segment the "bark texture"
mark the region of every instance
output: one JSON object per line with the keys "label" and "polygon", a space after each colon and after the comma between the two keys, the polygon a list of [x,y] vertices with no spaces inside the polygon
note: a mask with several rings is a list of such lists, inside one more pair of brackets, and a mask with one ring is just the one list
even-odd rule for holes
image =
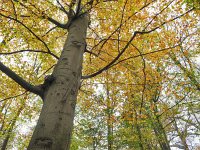
{"label": "bark texture", "polygon": [[86,13],[73,20],[68,30],[68,36],[63,49],[62,53],[54,70],[52,76],[53,74],[54,79],[50,85],[46,87],[43,99],[44,99],[44,104],[37,124],[31,140],[28,147],[28,150],[68,150],[70,147],[70,140],[73,126],[73,122],[75,110],[77,95],[80,83],[82,67],[83,54],[85,49],[86,41],[86,32],[88,25],[88,17]]}

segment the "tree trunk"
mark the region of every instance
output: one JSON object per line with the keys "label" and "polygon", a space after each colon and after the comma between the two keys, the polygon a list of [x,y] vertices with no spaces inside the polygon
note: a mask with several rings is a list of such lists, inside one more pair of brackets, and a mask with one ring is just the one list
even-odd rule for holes
{"label": "tree trunk", "polygon": [[107,115],[106,113],[107,117],[107,146],[108,150],[112,150],[113,148],[113,120],[112,122],[111,117],[113,114],[113,105],[110,103],[112,103],[110,97],[108,82],[109,78],[108,80],[108,71],[106,74],[106,93],[107,109]]}
{"label": "tree trunk", "polygon": [[53,74],[54,79],[52,83],[47,87],[43,98],[44,102],[40,116],[31,140],[28,147],[28,150],[69,150],[70,146],[70,140],[72,132],[74,115],[77,96],[78,91],[80,84],[82,66],[83,54],[85,49],[86,43],[86,32],[88,25],[88,18],[87,14],[79,16],[73,20],[68,30],[68,36],[66,41],[60,58],[59,59],[57,64],[54,69]]}
{"label": "tree trunk", "polygon": [[[144,150],[143,143],[142,135],[141,128],[138,123],[138,115],[135,109],[133,107],[133,109],[135,112],[135,126],[139,140],[139,142],[138,140],[139,144],[140,150]],[[134,127],[133,126],[133,128],[134,128]]]}
{"label": "tree trunk", "polygon": [[[21,105],[16,113],[16,114],[12,120],[11,121],[9,127],[7,131],[8,132],[4,134],[7,134],[3,141],[2,145],[1,150],[6,150],[8,145],[9,140],[11,136],[12,132],[17,120],[19,117],[19,116],[25,107],[25,101],[23,101],[22,105]],[[6,129],[5,130],[6,132]]]}
{"label": "tree trunk", "polygon": [[152,126],[155,133],[155,135],[160,146],[162,150],[171,150],[168,139],[167,140],[167,136],[164,128],[163,125],[160,120],[159,116],[157,115],[158,111],[156,105],[155,107],[154,112],[150,114],[149,113],[149,117],[151,120]]}

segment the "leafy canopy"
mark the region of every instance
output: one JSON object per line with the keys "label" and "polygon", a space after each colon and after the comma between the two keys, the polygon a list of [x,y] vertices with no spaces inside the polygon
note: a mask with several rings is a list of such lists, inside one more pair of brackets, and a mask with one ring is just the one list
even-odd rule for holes
{"label": "leafy canopy", "polygon": [[[199,146],[193,142],[198,136],[199,125],[198,116],[199,103],[198,99],[200,87],[199,82],[199,65],[196,60],[199,56],[199,0],[193,0],[111,0],[82,0],[82,13],[89,11],[90,23],[87,33],[87,47],[84,55],[82,85],[79,94],[79,98],[76,110],[77,114],[75,119],[74,136],[72,140],[72,149],[82,149],[86,148],[105,149],[160,149],[168,145],[176,147],[183,146],[193,149]],[[27,81],[35,85],[42,83],[45,76],[51,73],[61,53],[68,32],[66,28],[70,8],[77,10],[73,0],[3,0],[0,3],[0,61],[10,68]],[[15,147],[19,149],[24,149],[29,141],[34,123],[38,116],[42,103],[39,98],[26,91],[10,79],[6,75],[1,73],[0,82],[0,121],[0,144],[9,136],[8,148]],[[177,141],[182,144],[177,146]]]}

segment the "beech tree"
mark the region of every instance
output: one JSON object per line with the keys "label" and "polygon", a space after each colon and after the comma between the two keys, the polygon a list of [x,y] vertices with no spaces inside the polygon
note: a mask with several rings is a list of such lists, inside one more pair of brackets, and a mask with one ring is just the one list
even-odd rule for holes
{"label": "beech tree", "polygon": [[[0,114],[1,121],[0,132],[2,150],[6,149],[10,143],[19,143],[14,138],[23,139],[25,144],[18,149],[39,150],[47,149],[58,150],[64,150],[73,149],[82,149],[86,148],[97,149],[161,149],[165,150],[180,146],[173,143],[173,136],[178,137],[185,149],[189,149],[187,138],[190,128],[199,129],[199,122],[197,116],[199,104],[196,100],[200,89],[198,76],[199,72],[195,59],[199,56],[198,44],[199,34],[199,5],[198,1],[170,0],[159,1],[155,0],[48,0],[38,0],[34,1],[28,0],[2,0],[0,4],[0,70],[2,71],[0,80],[1,84],[0,103],[1,107]],[[16,129],[28,119],[29,121],[37,117],[39,111],[40,115],[31,138],[18,135]],[[181,119],[186,125],[183,133],[178,123]],[[75,123],[74,134],[71,145],[74,116],[78,118]],[[187,119],[180,115],[181,110],[187,110]],[[86,136],[85,142],[82,134]]]}

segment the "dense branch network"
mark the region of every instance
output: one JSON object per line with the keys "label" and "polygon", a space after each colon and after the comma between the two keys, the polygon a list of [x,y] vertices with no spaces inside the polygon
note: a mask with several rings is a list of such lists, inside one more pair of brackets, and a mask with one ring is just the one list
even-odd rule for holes
{"label": "dense branch network", "polygon": [[[189,13],[193,10],[195,9],[193,8],[191,9],[190,9],[184,13],[180,15],[166,21],[165,21],[156,27],[148,31],[142,30],[144,31],[135,31],[133,35],[129,41],[128,41],[126,45],[113,60],[107,65],[101,69],[94,73],[90,75],[82,76],[82,79],[86,79],[94,77],[102,73],[102,72],[107,70],[113,66],[113,65],[121,56],[126,50],[132,42],[137,34],[142,34],[140,35],[147,34],[148,34],[162,27],[166,24],[175,20],[182,17],[183,16]],[[103,46],[111,37],[117,30],[114,30],[114,32],[112,32],[110,36],[104,41],[101,47],[103,47]],[[119,30],[120,28],[123,25],[120,25]],[[168,49],[170,48],[165,48]],[[161,51],[163,51],[162,49]],[[145,55],[147,55],[146,53]]]}
{"label": "dense branch network", "polygon": [[[106,70],[107,70],[113,66],[131,58],[135,58],[141,56],[141,57],[145,55],[170,49],[176,47],[177,45],[152,52],[138,55],[136,56],[132,56],[123,60],[118,61],[120,57],[124,54],[126,50],[132,42],[136,36],[137,35],[148,34],[160,28],[166,24],[167,23],[177,19],[192,11],[194,9],[193,8],[182,14],[169,20],[162,23],[156,27],[148,31],[146,31],[147,27],[151,24],[153,20],[167,8],[168,8],[173,1],[172,1],[152,18],[145,26],[143,31],[135,31],[130,39],[127,43],[122,49],[120,52],[118,48],[119,54],[109,63],[107,65],[96,72],[92,74],[84,76],[82,76],[82,79],[86,79],[94,77],[100,74]],[[55,25],[56,26],[52,28],[58,27],[64,29],[68,29],[72,21],[77,17],[82,14],[80,13],[82,8],[81,7],[81,0],[76,1],[72,0],[69,6],[69,11],[67,11],[64,7],[59,1],[60,0],[55,0],[58,4],[59,9],[63,11],[68,17],[68,22],[63,24],[56,20],[48,16],[47,14],[43,13],[42,18],[47,19],[47,20]],[[49,54],[56,58],[57,59],[59,59],[59,57],[52,53],[47,44],[37,35],[21,21],[16,18],[4,15],[5,14],[0,13],[1,16],[12,20],[18,23],[28,30],[32,35],[36,37],[36,39],[43,43],[44,46],[46,47],[47,51],[35,50],[21,50],[13,52],[5,53],[0,53],[2,55],[6,55],[29,51],[27,52],[39,52]],[[4,65],[1,62],[0,69],[24,88],[27,90],[39,95],[41,95],[41,89],[28,83]],[[132,17],[138,13],[139,12],[135,12],[125,20],[123,22],[123,14],[122,17],[121,22],[119,26],[111,33],[107,39],[101,41],[96,45],[92,48],[94,48],[97,46],[102,42],[101,48],[105,45],[108,40],[118,31],[120,31],[120,28]],[[17,1],[20,5],[29,10],[35,15],[37,16],[37,14],[28,8],[29,7],[17,0],[15,0],[16,3]],[[150,5],[153,1],[149,3],[147,3],[142,7],[138,10],[140,11]],[[98,54],[93,53],[92,50],[90,51],[86,49],[85,52],[87,52],[96,56],[97,58]],[[91,6],[93,5],[93,1],[91,0],[85,5],[89,5]],[[76,12],[72,9],[76,4]],[[125,8],[126,3],[123,7]],[[14,8],[14,3],[13,6]]]}

